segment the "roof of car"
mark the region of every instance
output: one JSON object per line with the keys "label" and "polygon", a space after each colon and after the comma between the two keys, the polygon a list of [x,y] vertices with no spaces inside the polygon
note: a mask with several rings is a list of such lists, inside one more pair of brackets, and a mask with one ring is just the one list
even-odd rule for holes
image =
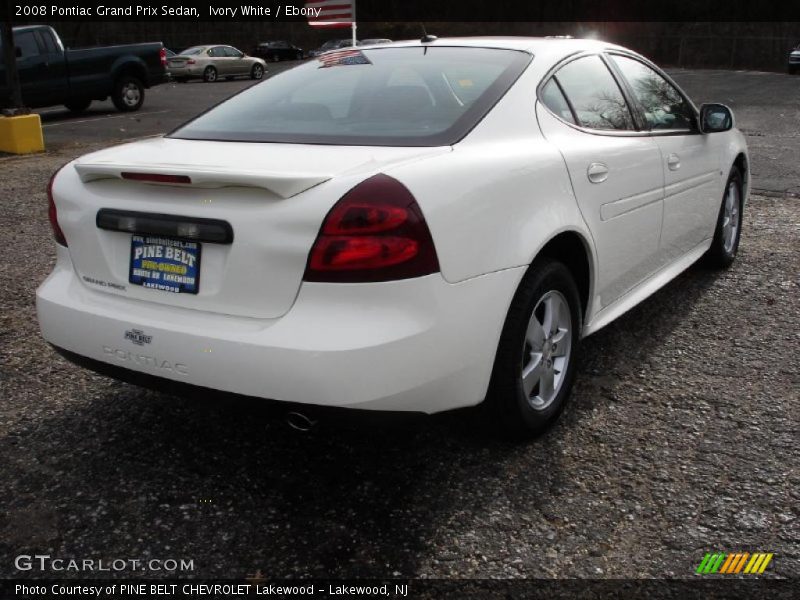
{"label": "roof of car", "polygon": [[377,44],[369,48],[374,49],[385,47],[442,46],[449,46],[508,49],[527,52],[535,55],[546,54],[569,54],[573,52],[589,50],[600,50],[621,47],[605,42],[592,39],[564,37],[530,37],[509,36],[505,37],[463,37],[439,38],[434,41],[424,43],[419,39]]}

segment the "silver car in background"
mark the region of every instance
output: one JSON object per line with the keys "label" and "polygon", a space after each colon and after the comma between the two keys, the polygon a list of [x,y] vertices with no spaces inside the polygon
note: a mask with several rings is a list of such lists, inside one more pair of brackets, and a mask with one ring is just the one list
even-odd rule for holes
{"label": "silver car in background", "polygon": [[263,59],[250,56],[231,46],[225,45],[205,45],[188,48],[176,56],[169,58],[167,66],[172,77],[177,81],[186,81],[200,78],[207,82],[213,82],[222,77],[232,79],[237,76],[247,76],[256,80],[262,79],[266,70],[266,63]]}

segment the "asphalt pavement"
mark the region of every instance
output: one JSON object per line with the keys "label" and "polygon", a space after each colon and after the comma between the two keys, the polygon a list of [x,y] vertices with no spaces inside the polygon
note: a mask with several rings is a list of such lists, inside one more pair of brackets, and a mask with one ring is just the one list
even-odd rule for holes
{"label": "asphalt pavement", "polygon": [[[52,151],[88,143],[112,141],[116,142],[167,133],[208,108],[226,99],[232,95],[259,82],[246,78],[237,78],[230,81],[223,79],[213,83],[206,83],[200,80],[192,80],[185,83],[170,82],[145,90],[145,103],[140,110],[132,113],[120,113],[110,100],[93,102],[87,111],[77,114],[72,113],[64,107],[50,107],[35,111],[41,115],[46,148]],[[267,77],[298,64],[294,61],[269,64]]]}

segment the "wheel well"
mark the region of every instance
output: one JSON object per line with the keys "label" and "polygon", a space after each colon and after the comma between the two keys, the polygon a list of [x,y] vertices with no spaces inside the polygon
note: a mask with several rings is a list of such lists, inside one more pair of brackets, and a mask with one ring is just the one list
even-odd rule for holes
{"label": "wheel well", "polygon": [[748,176],[747,159],[744,153],[739,153],[734,161],[734,165],[738,168],[742,176],[745,187],[747,187],[748,183]]}
{"label": "wheel well", "polygon": [[147,86],[147,81],[145,75],[145,71],[143,67],[135,63],[129,63],[120,68],[115,75],[114,80],[115,82],[125,75],[130,75],[140,79],[145,86]]}
{"label": "wheel well", "polygon": [[539,252],[538,256],[546,256],[560,261],[565,264],[574,276],[580,296],[584,318],[585,318],[588,308],[591,283],[591,269],[588,251],[582,237],[574,232],[565,232],[558,235],[548,242]]}

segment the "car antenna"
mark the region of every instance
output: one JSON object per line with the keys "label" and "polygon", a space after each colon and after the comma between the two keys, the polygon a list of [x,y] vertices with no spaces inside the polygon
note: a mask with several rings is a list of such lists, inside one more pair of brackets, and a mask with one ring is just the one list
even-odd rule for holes
{"label": "car antenna", "polygon": [[423,35],[421,39],[421,43],[430,43],[435,41],[438,39],[437,36],[427,34],[426,27],[425,29],[424,23],[420,23],[420,25],[422,29]]}

